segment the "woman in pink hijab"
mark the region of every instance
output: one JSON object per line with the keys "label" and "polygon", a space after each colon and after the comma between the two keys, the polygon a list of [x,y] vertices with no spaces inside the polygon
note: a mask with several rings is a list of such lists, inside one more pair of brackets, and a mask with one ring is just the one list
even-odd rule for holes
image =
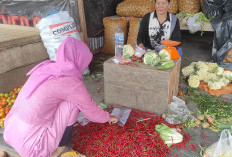
{"label": "woman in pink hijab", "polygon": [[100,109],[92,99],[82,81],[82,73],[92,60],[92,54],[86,45],[81,41],[69,37],[65,39],[59,47],[56,55],[57,59],[56,61],[44,61],[32,69],[27,75],[31,75],[23,87],[5,121],[4,140],[16,150],[22,157],[39,157],[62,156],[84,156],[71,150],[71,148],[66,147],[71,139],[72,126],[77,120],[80,111],[84,114],[86,118],[93,122],[102,123],[109,122],[110,124],[117,123],[118,119],[115,117],[109,115],[109,113]]}

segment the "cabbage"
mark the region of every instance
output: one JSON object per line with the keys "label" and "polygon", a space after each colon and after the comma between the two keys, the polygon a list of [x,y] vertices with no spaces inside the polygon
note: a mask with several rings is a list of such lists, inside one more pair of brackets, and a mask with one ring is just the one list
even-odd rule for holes
{"label": "cabbage", "polygon": [[183,136],[174,129],[172,128],[170,128],[166,125],[162,123],[163,124],[159,124],[155,126],[156,131],[160,133],[161,138],[165,141],[165,145],[166,143],[169,148],[172,144],[173,144],[182,142],[183,138]]}
{"label": "cabbage", "polygon": [[147,52],[144,56],[144,63],[147,65],[151,65],[152,66],[157,65],[160,61],[160,59],[157,54],[151,51]]}
{"label": "cabbage", "polygon": [[133,56],[134,54],[134,49],[129,43],[128,45],[124,45],[123,50],[123,56],[125,57],[129,57],[129,58]]}

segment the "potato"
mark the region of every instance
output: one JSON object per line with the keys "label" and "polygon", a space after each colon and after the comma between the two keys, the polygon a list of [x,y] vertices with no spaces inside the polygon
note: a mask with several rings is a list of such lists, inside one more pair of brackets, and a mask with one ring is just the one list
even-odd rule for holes
{"label": "potato", "polygon": [[195,125],[196,123],[198,127],[201,123],[201,121],[199,120],[195,120]]}
{"label": "potato", "polygon": [[197,115],[197,117],[196,117],[198,120],[203,121],[205,117],[203,116],[205,115]]}
{"label": "potato", "polygon": [[209,123],[205,122],[206,123],[202,123],[202,126],[204,129],[209,127]]}

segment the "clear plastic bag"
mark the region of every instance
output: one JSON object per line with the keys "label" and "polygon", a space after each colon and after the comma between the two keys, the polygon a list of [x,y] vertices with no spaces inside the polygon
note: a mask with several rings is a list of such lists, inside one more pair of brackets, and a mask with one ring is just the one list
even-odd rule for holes
{"label": "clear plastic bag", "polygon": [[91,122],[86,118],[82,112],[80,112],[78,118],[78,123],[83,126],[87,125],[87,124]]}
{"label": "clear plastic bag", "polygon": [[202,23],[200,21],[196,22],[196,18],[197,20],[199,18],[199,14],[195,14],[194,16],[189,18],[187,21],[187,25],[189,29],[190,33],[192,33],[192,34],[202,29],[201,28]]}
{"label": "clear plastic bag", "polygon": [[147,51],[143,49],[137,45],[136,44],[135,52],[134,56],[141,58],[146,52]]}
{"label": "clear plastic bag", "polygon": [[219,141],[213,144],[207,149],[206,150],[203,157],[232,157],[232,137],[230,132],[228,132],[230,131],[226,129],[222,131]]}
{"label": "clear plastic bag", "polygon": [[170,105],[169,103],[168,112],[168,113],[165,119],[168,123],[173,124],[179,124],[189,121],[196,119],[193,117],[188,109],[185,104],[185,101],[182,100],[175,96],[173,96],[173,103],[172,101]]}
{"label": "clear plastic bag", "polygon": [[126,124],[127,120],[129,117],[131,110],[132,109],[126,108],[114,108],[111,114],[111,115],[116,116],[119,120],[118,121],[118,125],[123,126]]}

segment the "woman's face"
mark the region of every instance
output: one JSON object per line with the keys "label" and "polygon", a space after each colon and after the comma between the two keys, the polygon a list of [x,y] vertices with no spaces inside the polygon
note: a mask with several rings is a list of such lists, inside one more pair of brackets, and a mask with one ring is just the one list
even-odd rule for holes
{"label": "woman's face", "polygon": [[158,15],[160,15],[167,14],[168,10],[170,6],[170,5],[168,1],[169,0],[156,0],[155,5],[156,11]]}

